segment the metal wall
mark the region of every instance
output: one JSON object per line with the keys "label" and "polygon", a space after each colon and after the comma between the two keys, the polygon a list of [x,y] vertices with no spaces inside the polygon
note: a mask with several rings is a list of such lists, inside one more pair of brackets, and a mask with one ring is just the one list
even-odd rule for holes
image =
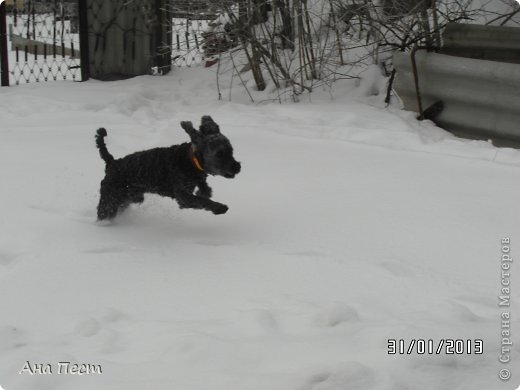
{"label": "metal wall", "polygon": [[150,74],[159,57],[161,61],[165,59],[170,63],[170,49],[161,50],[158,54],[158,48],[168,46],[163,42],[167,40],[167,30],[171,22],[163,17],[161,11],[164,7],[162,1],[138,0],[133,1],[121,0],[108,1],[104,0],[86,0],[89,60],[89,71],[90,77],[103,80],[114,80],[127,78],[139,75]]}
{"label": "metal wall", "polygon": [[[436,101],[443,100],[445,108],[435,121],[438,125],[457,134],[469,137],[520,142],[520,66],[515,64],[464,58],[421,51],[416,53],[419,85],[424,107],[427,107]],[[396,53],[392,59],[397,72],[394,88],[408,110],[418,111],[417,99],[410,55],[406,53]]]}
{"label": "metal wall", "polygon": [[440,52],[446,54],[477,59],[491,60],[503,62],[520,63],[520,28],[516,27],[492,26],[455,23],[448,23],[442,35],[443,46]]}

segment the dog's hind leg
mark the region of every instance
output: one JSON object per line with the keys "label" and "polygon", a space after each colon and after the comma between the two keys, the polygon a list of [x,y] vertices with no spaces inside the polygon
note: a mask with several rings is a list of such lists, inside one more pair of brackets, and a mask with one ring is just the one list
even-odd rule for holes
{"label": "dog's hind leg", "polygon": [[117,214],[119,210],[119,205],[114,202],[103,197],[101,197],[97,209],[97,214],[98,220],[102,220],[113,219]]}
{"label": "dog's hind leg", "polygon": [[144,194],[142,191],[136,190],[130,190],[129,188],[128,194],[128,198],[131,203],[140,203],[144,202]]}
{"label": "dog's hind leg", "polygon": [[113,219],[117,214],[120,209],[121,204],[115,199],[108,196],[104,196],[102,195],[99,202],[97,209],[97,214],[98,220]]}
{"label": "dog's hind leg", "polygon": [[130,202],[126,196],[124,196],[123,192],[103,182],[102,181],[100,192],[100,198],[97,210],[98,221],[99,220],[113,219],[118,213],[126,208],[130,203]]}

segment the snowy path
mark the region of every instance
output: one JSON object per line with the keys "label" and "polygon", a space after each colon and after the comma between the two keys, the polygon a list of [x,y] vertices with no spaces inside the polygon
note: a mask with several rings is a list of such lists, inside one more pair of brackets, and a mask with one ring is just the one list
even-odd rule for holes
{"label": "snowy path", "polygon": [[[500,329],[498,301],[500,238],[510,236],[515,253],[518,236],[520,152],[495,149],[482,142],[460,141],[427,124],[415,124],[406,113],[384,111],[346,98],[329,103],[254,106],[213,100],[214,93],[197,90],[204,82],[201,69],[198,81],[181,80],[191,74],[188,69],[176,77],[136,79],[118,83],[42,84],[0,90],[0,176],[4,182],[0,202],[4,205],[0,226],[0,382],[6,390],[84,389],[129,390],[136,389],[315,390],[500,389],[498,354]],[[93,143],[94,130],[101,125],[108,129],[107,147],[117,157],[136,150],[186,141],[179,120],[198,121],[202,114],[211,114],[232,142],[244,169],[236,179],[209,178],[216,199],[230,205],[226,216],[180,209],[171,200],[150,196],[142,206],[132,208],[109,227],[94,224],[98,186],[104,169]],[[388,338],[484,339],[484,355],[388,356]],[[104,373],[80,376],[55,374],[60,360],[101,365]],[[53,364],[54,375],[18,375],[26,361]],[[518,312],[520,289],[513,292],[511,310]]]}

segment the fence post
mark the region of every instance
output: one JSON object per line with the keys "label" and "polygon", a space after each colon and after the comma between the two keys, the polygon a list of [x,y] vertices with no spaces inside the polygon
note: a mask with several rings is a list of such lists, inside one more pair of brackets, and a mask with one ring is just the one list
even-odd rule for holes
{"label": "fence post", "polygon": [[80,48],[80,57],[81,75],[82,81],[87,81],[90,77],[89,39],[88,34],[88,17],[87,0],[78,0],[78,16],[79,26]]}
{"label": "fence post", "polygon": [[0,71],[1,75],[0,86],[9,86],[9,76],[8,53],[7,39],[6,16],[6,4],[4,0],[0,5]]}
{"label": "fence post", "polygon": [[157,22],[154,39],[155,39],[155,64],[158,68],[161,74],[166,74],[171,71],[172,33],[172,21],[171,2],[163,0],[155,0],[155,7],[157,18]]}

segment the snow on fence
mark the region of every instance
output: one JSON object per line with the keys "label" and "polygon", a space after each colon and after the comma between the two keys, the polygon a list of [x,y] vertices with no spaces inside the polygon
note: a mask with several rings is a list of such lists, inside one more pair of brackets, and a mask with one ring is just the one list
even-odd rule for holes
{"label": "snow on fence", "polygon": [[[437,124],[459,135],[473,138],[492,139],[501,142],[505,141],[520,142],[520,66],[516,64],[458,57],[430,52],[421,51],[416,53],[418,83],[424,109],[438,100],[444,101],[444,110],[434,119]],[[406,109],[418,112],[418,103],[410,54],[396,53],[393,58],[394,67],[398,70],[394,86]]]}

